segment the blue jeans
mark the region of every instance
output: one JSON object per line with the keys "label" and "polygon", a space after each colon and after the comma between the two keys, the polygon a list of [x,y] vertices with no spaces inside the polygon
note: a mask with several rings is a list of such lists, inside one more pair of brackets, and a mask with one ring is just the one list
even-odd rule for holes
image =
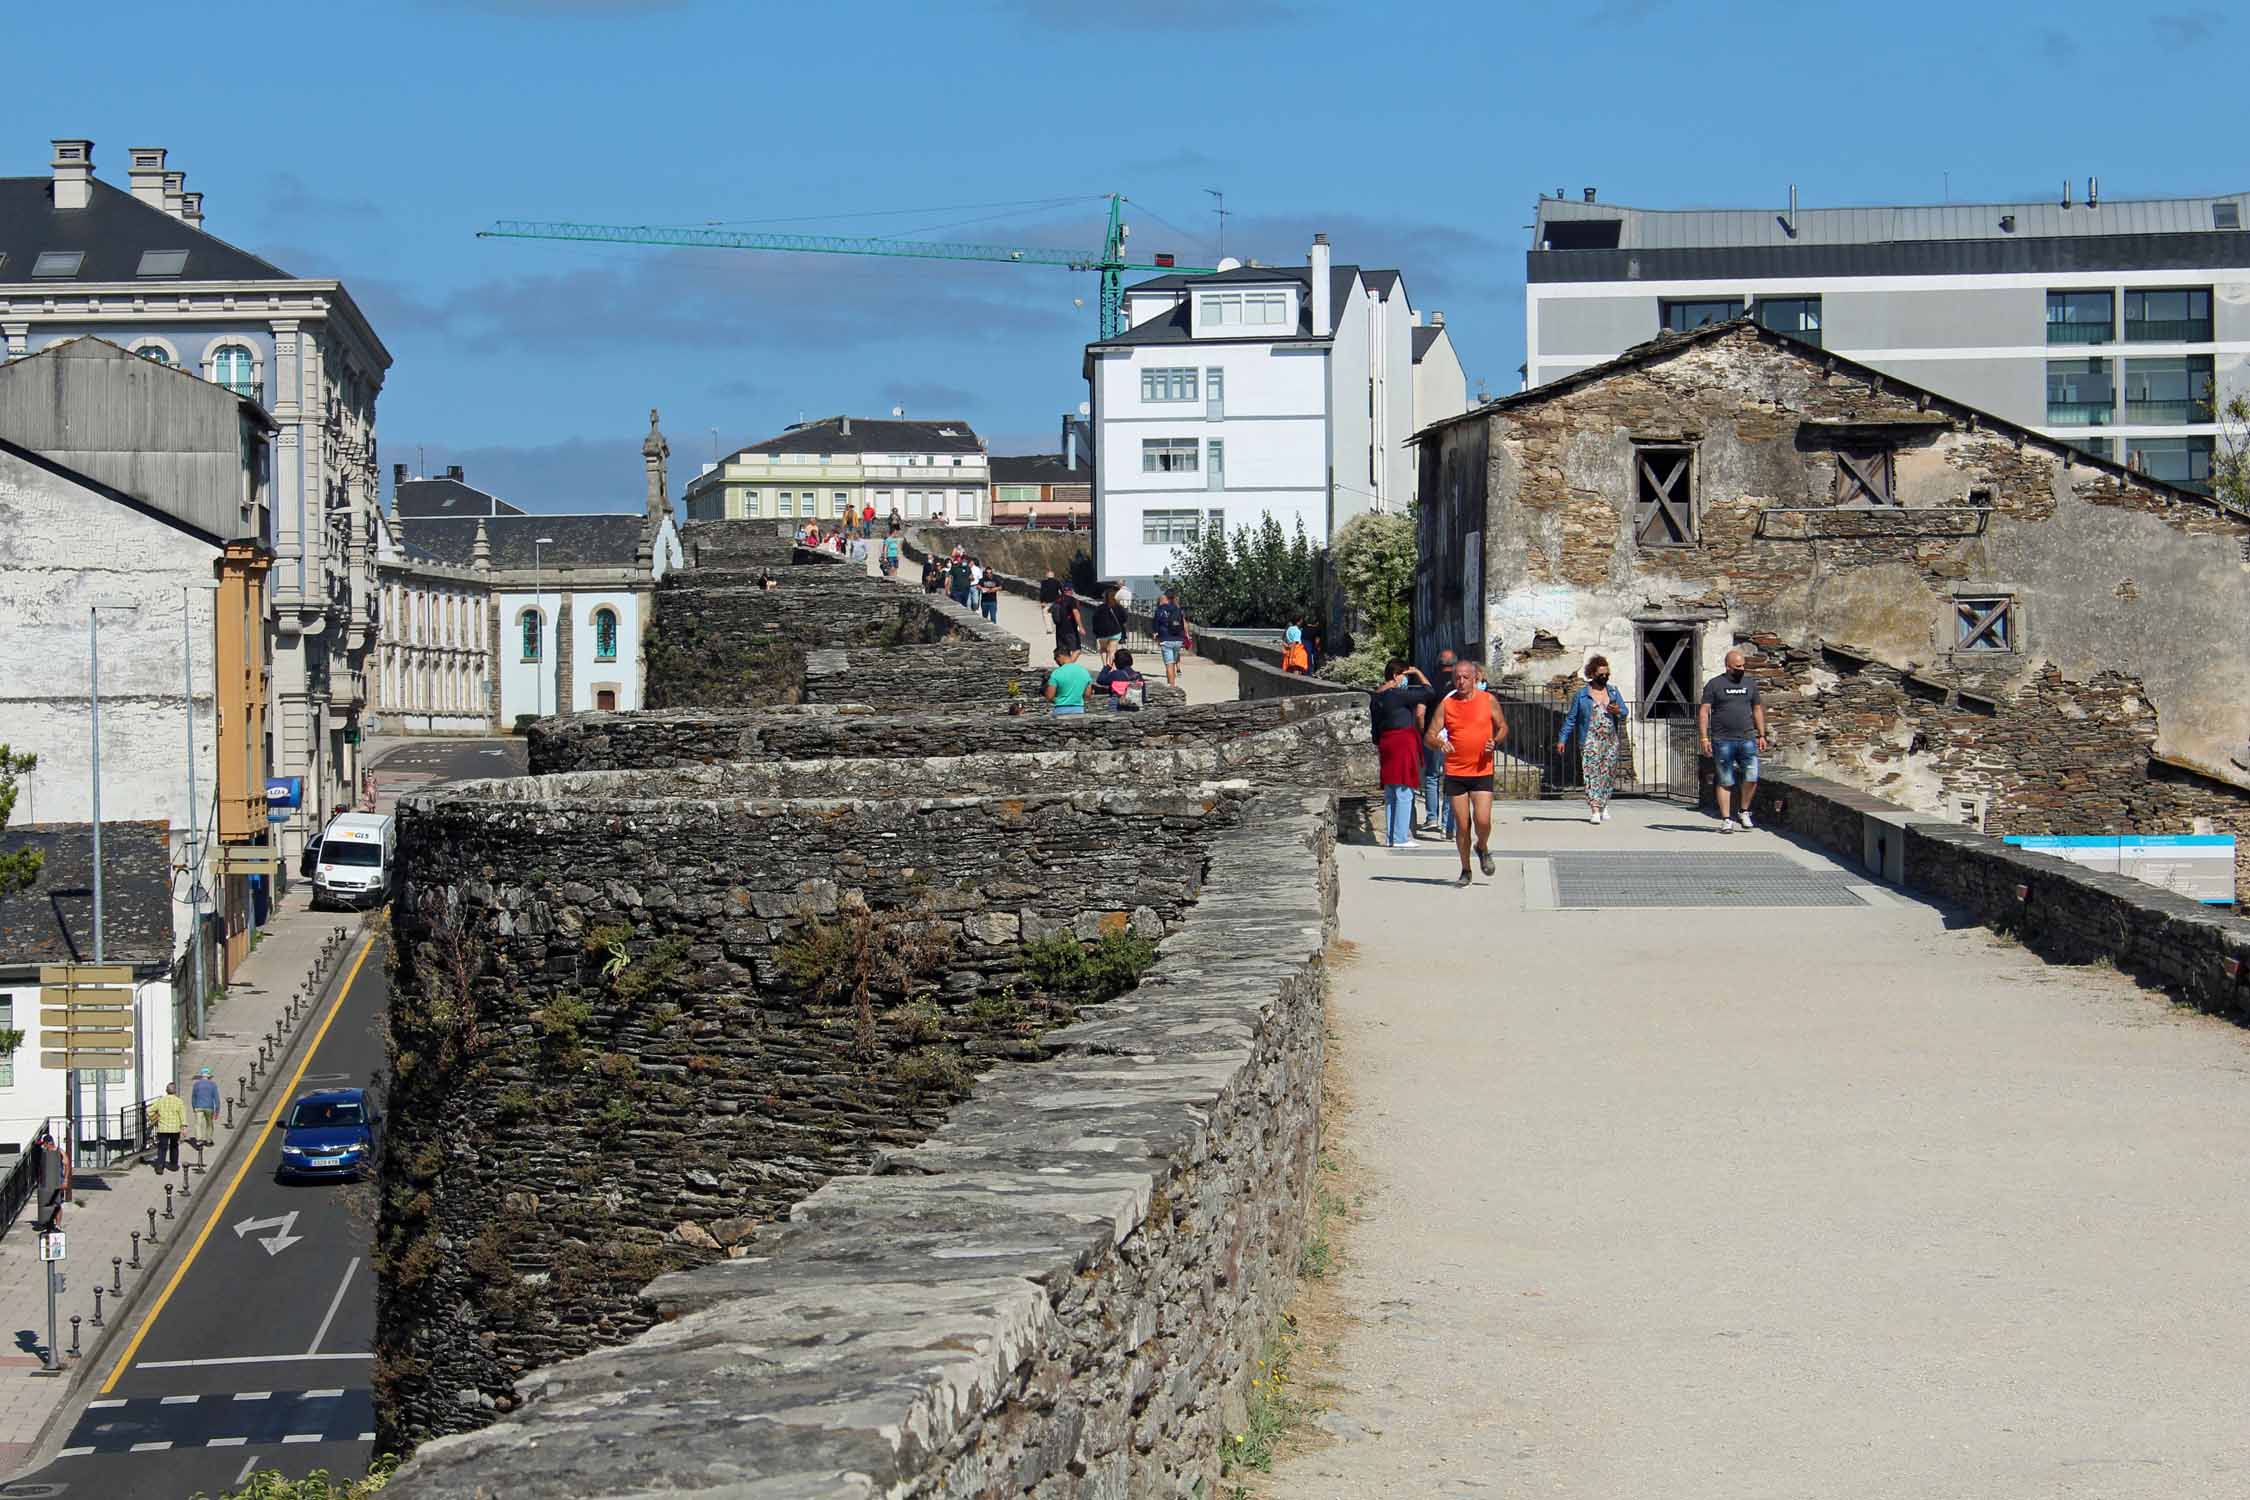
{"label": "blue jeans", "polygon": [[987,593],[982,595],[981,606],[983,616],[987,621],[997,622],[997,593]]}
{"label": "blue jeans", "polygon": [[1413,802],[1416,788],[1404,785],[1387,785],[1383,788],[1387,817],[1387,842],[1393,846],[1403,846],[1411,843]]}
{"label": "blue jeans", "polygon": [[1441,825],[1447,838],[1454,837],[1455,827],[1449,799],[1442,795],[1443,752],[1425,747],[1423,753],[1423,775],[1422,782],[1423,822],[1425,826]]}
{"label": "blue jeans", "polygon": [[1756,740],[1718,739],[1713,742],[1716,781],[1718,786],[1732,788],[1740,781],[1756,784],[1759,779],[1759,759]]}
{"label": "blue jeans", "polygon": [[1070,704],[1054,703],[1051,709],[1052,715],[1057,716],[1083,715],[1086,711],[1083,704]]}

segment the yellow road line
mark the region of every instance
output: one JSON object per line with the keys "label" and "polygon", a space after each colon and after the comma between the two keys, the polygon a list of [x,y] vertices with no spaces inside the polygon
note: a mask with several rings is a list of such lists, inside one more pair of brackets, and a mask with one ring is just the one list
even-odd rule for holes
{"label": "yellow road line", "polygon": [[[235,1174],[184,1257],[175,1270],[98,1392],[108,1396],[137,1354],[139,1348],[213,1232],[222,1221],[232,1198],[256,1163],[282,1111],[278,1106],[271,1113],[256,1139],[249,1144]],[[285,1105],[293,1096],[354,984],[374,944],[371,938],[362,948],[304,1054],[285,1092],[280,1097]]]}

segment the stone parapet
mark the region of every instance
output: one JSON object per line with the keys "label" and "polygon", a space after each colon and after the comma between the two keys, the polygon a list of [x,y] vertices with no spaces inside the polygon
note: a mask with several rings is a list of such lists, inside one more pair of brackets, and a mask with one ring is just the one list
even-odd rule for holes
{"label": "stone parapet", "polygon": [[535,1372],[517,1386],[522,1409],[483,1431],[425,1444],[389,1489],[412,1500],[678,1493],[821,1500],[897,1495],[1208,1496],[1219,1493],[1221,1443],[1291,1286],[1317,1148],[1325,948],[1333,920],[1335,880],[1326,801],[1267,796],[1241,804],[1198,900],[1131,995],[1041,1040],[1049,1060],[988,1075],[927,1141],[876,1154],[867,1172],[833,1177],[747,1254],[658,1279],[645,1299],[666,1320],[625,1344]]}

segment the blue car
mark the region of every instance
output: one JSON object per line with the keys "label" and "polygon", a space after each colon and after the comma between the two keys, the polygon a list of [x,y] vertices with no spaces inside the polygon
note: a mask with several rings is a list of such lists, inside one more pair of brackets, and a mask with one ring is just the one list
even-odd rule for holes
{"label": "blue car", "polygon": [[380,1117],[366,1091],[358,1088],[312,1090],[300,1096],[290,1107],[283,1121],[284,1133],[276,1175],[281,1180],[339,1178],[356,1180],[372,1168],[379,1139]]}

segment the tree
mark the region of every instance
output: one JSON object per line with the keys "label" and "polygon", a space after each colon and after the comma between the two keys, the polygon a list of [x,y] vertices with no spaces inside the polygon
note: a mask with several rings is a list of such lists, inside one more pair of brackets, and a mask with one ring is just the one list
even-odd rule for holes
{"label": "tree", "polygon": [[1417,555],[1417,524],[1413,512],[1402,514],[1366,513],[1350,521],[1338,535],[1333,550],[1336,574],[1359,622],[1358,652],[1382,659],[1408,657],[1411,643],[1411,601]]}
{"label": "tree", "polygon": [[1229,535],[1222,526],[1205,526],[1194,540],[1180,546],[1161,581],[1178,591],[1192,619],[1219,629],[1232,626],[1277,627],[1299,616],[1316,623],[1326,615],[1318,592],[1322,553],[1311,545],[1299,520],[1292,540],[1270,512],[1254,527],[1238,527]]}
{"label": "tree", "polygon": [[2228,398],[2216,412],[2220,432],[2214,456],[2212,478],[2214,495],[2241,510],[2250,511],[2250,398],[2238,393]]}
{"label": "tree", "polygon": [[[0,900],[28,888],[37,880],[43,865],[43,852],[35,848],[0,854]],[[5,743],[0,743],[0,828],[4,828],[11,819],[17,796],[18,778],[36,767],[37,755],[13,753]]]}

